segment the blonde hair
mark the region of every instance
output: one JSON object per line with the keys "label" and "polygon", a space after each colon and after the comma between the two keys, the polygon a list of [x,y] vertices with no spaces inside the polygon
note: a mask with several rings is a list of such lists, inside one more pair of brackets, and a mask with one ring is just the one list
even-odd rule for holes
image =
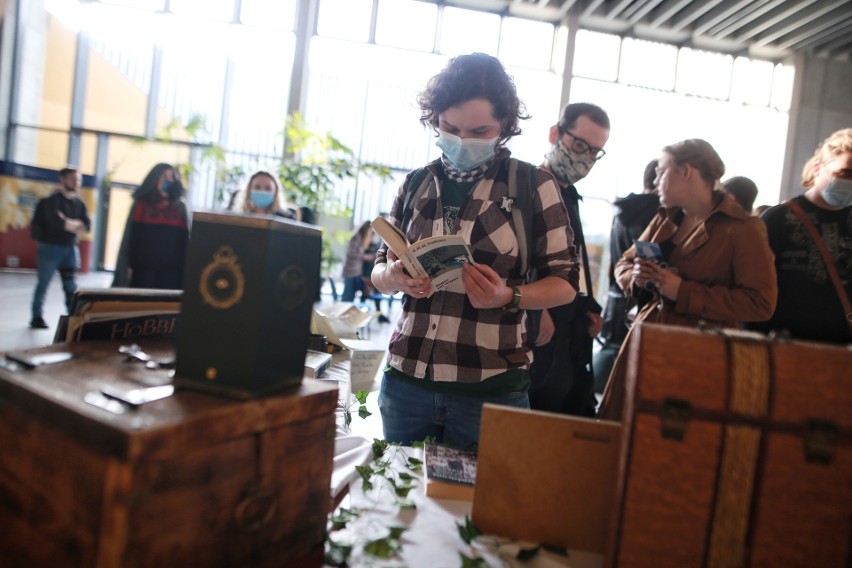
{"label": "blonde hair", "polygon": [[844,153],[852,152],[852,128],[847,128],[836,131],[824,140],[817,149],[814,154],[806,163],[802,172],[802,186],[806,188],[812,187],[814,183],[814,175],[813,168],[816,162],[824,163]]}

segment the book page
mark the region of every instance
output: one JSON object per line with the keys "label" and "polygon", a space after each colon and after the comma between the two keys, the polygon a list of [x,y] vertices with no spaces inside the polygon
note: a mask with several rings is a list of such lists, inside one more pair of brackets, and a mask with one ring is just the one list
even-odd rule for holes
{"label": "book page", "polygon": [[402,258],[409,245],[408,241],[402,231],[388,220],[380,216],[372,220],[371,224],[376,233],[383,239],[398,258]]}
{"label": "book page", "polygon": [[438,291],[464,292],[461,276],[461,269],[464,264],[473,261],[469,248],[461,235],[441,235],[427,238],[419,241],[410,247],[405,256],[409,263],[418,266],[423,276],[432,278],[430,296]]}

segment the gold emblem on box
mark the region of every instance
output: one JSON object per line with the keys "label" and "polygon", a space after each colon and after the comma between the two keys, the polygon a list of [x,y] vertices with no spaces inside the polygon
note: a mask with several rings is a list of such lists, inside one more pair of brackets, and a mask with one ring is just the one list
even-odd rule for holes
{"label": "gold emblem on box", "polygon": [[234,250],[229,245],[222,245],[213,256],[213,261],[206,266],[200,275],[199,290],[205,302],[218,309],[228,309],[240,301],[244,292],[245,279]]}

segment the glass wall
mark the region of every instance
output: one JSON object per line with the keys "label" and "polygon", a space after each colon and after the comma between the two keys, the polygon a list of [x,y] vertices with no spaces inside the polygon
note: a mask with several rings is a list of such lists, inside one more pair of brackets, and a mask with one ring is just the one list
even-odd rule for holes
{"label": "glass wall", "polygon": [[[245,172],[244,178],[229,181],[231,191],[255,169],[275,169],[285,153],[283,134],[297,47],[295,32],[297,0],[45,0],[46,14],[28,5],[17,123],[16,160],[35,165],[61,168],[74,144],[70,136],[75,86],[84,99],[78,102],[80,163],[86,168],[97,167],[96,154],[106,158],[105,172],[113,183],[133,186],[157,161],[183,162],[192,173],[190,203],[195,207],[222,207],[222,171]],[[352,149],[360,160],[390,166],[396,179],[383,183],[363,178],[340,185],[341,197],[354,208],[353,225],[389,208],[403,173],[438,156],[433,133],[420,124],[416,95],[453,55],[479,51],[499,56],[511,74],[531,118],[520,123],[524,133],[509,142],[515,157],[539,164],[548,148],[548,130],[559,117],[568,29],[552,24],[418,0],[313,0],[318,2],[316,29],[309,42],[303,113],[311,130],[331,133]],[[607,109],[613,124],[606,156],[578,186],[585,198],[583,214],[587,235],[603,243],[608,233],[613,198],[639,190],[644,166],[665,145],[691,136],[710,140],[727,164],[728,174],[752,177],[760,189],[757,203],[774,203],[778,197],[793,76],[792,68],[767,62],[581,30],[577,31],[570,102],[590,101]],[[77,68],[78,37],[85,39],[85,69]],[[106,153],[98,154],[97,135],[109,137]],[[220,160],[204,150],[213,145],[222,149]]]}

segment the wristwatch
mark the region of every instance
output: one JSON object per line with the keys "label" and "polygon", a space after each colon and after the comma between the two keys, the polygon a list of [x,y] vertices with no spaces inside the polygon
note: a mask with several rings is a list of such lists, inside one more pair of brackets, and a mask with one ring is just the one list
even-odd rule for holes
{"label": "wristwatch", "polygon": [[520,288],[516,286],[511,286],[512,292],[512,297],[510,301],[501,308],[504,310],[514,310],[518,309],[521,301],[522,295]]}

